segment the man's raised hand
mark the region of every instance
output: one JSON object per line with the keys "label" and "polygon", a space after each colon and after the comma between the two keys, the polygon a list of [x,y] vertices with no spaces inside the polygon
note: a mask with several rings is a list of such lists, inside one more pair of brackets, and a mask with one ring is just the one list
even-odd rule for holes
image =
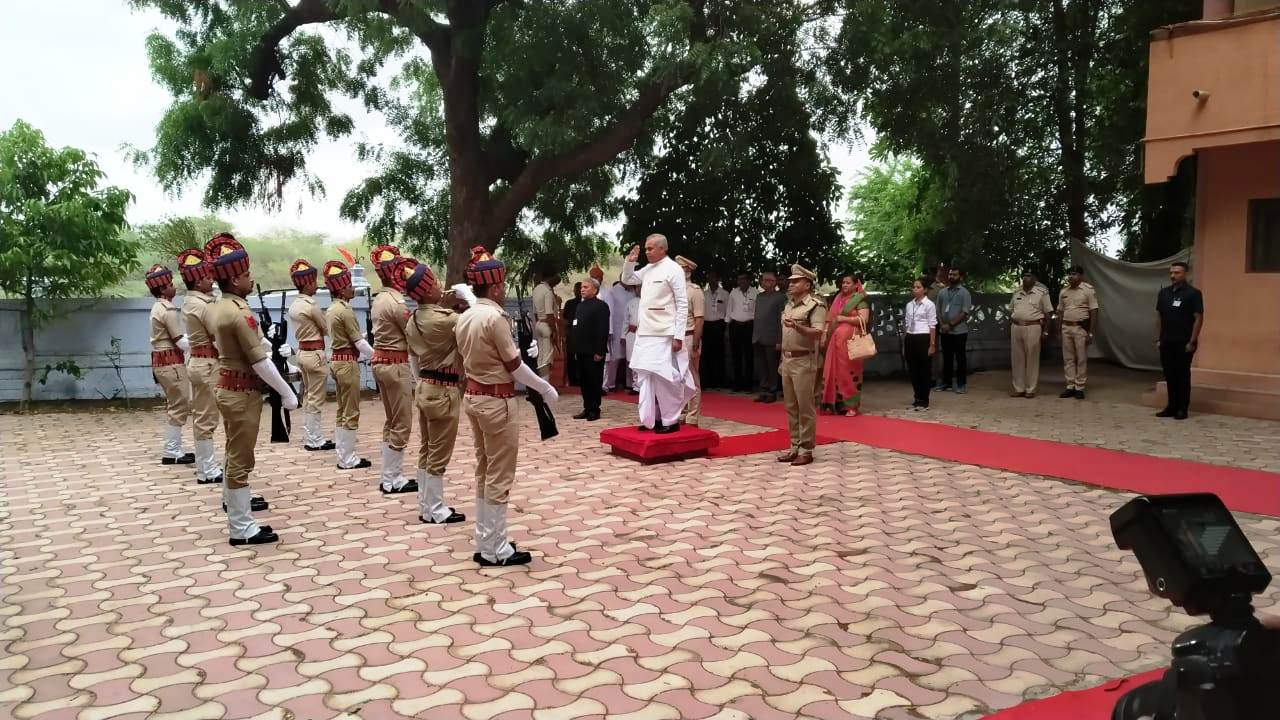
{"label": "man's raised hand", "polygon": [[638,262],[640,251],[640,245],[633,245],[629,251],[626,257],[626,261],[630,263]]}

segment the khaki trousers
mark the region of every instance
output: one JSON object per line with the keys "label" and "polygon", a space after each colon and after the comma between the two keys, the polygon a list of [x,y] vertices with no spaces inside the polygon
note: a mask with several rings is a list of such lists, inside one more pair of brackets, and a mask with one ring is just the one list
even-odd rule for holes
{"label": "khaki trousers", "polygon": [[217,407],[222,417],[226,441],[224,460],[224,481],[228,489],[248,488],[248,478],[255,466],[255,448],[258,437],[264,401],[260,391],[240,391],[216,388]]}
{"label": "khaki trousers", "polygon": [[297,363],[301,373],[304,393],[300,410],[310,413],[321,413],[327,394],[327,383],[330,370],[325,356],[322,351],[300,351],[297,356]]}
{"label": "khaki trousers", "polygon": [[1015,392],[1035,393],[1038,382],[1040,361],[1040,351],[1042,326],[1038,323],[1033,325],[1012,325],[1011,359],[1013,388]]}
{"label": "khaki trousers", "polygon": [[811,455],[816,444],[816,427],[817,421],[814,390],[817,374],[816,354],[797,357],[786,357],[785,352],[779,367],[781,376],[791,442],[791,450],[803,455]]}
{"label": "khaki trousers", "polygon": [[418,467],[433,475],[444,475],[452,456],[455,445],[461,412],[462,388],[423,383],[419,383],[416,394],[415,403],[418,413],[421,442]]}
{"label": "khaki trousers", "polygon": [[1088,333],[1082,326],[1062,326],[1062,343],[1065,381],[1067,389],[1085,390],[1087,378],[1087,341]]}
{"label": "khaki trousers", "polygon": [[397,452],[403,451],[408,444],[412,427],[412,402],[413,390],[409,367],[407,363],[373,365],[373,374],[378,387],[386,418],[382,438],[384,443]]}
{"label": "khaki trousers", "polygon": [[491,504],[505,505],[508,501],[517,465],[520,427],[518,399],[473,395],[466,395],[463,402],[473,433],[476,456],[476,496]]}
{"label": "khaki trousers", "polygon": [[700,372],[701,353],[695,355],[691,353],[689,357],[689,363],[695,386],[693,397],[687,402],[683,422],[687,424],[697,426],[700,421],[700,410],[702,391]]}
{"label": "khaki trousers", "polygon": [[205,440],[212,439],[220,420],[215,393],[216,388],[218,360],[210,358],[191,358],[188,367],[191,390],[194,432],[193,436],[195,440]]}
{"label": "khaki trousers", "polygon": [[331,363],[330,367],[335,380],[337,405],[336,427],[354,431],[358,429],[360,410],[360,372],[358,363],[354,361],[337,361]]}
{"label": "khaki trousers", "polygon": [[168,419],[170,425],[181,427],[185,425],[191,413],[190,384],[189,377],[185,366],[181,364],[171,365],[153,368],[153,376],[165,393]]}
{"label": "khaki trousers", "polygon": [[537,365],[537,372],[546,379],[555,355],[555,349],[552,340],[552,330],[550,325],[544,321],[538,321],[535,325],[535,334],[538,350],[538,356],[535,361]]}

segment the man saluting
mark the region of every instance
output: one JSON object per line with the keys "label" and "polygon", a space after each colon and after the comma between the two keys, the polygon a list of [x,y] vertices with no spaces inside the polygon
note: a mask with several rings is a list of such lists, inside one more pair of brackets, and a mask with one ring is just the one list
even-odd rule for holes
{"label": "man saluting", "polygon": [[639,246],[633,246],[624,262],[622,277],[625,284],[640,285],[639,321],[635,346],[631,359],[631,367],[639,381],[639,407],[641,430],[653,429],[657,433],[676,432],[686,402],[692,397],[695,387],[689,368],[689,359],[684,347],[689,310],[684,270],[668,257],[668,240],[662,234],[652,234],[645,239],[645,251],[649,264],[638,272],[634,269],[639,257]]}

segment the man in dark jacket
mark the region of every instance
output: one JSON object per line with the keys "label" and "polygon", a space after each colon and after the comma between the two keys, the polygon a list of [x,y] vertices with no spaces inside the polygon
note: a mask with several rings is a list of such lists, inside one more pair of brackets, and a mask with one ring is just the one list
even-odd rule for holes
{"label": "man in dark jacket", "polygon": [[582,412],[574,416],[575,419],[598,420],[600,416],[603,370],[609,343],[610,325],[610,312],[608,304],[598,298],[599,284],[594,278],[590,278],[582,284],[582,300],[578,305],[568,331],[568,350],[576,360],[579,371],[584,407]]}

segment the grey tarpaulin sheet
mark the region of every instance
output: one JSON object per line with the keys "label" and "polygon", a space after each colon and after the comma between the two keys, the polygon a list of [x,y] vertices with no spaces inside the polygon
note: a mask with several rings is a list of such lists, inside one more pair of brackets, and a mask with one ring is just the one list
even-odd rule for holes
{"label": "grey tarpaulin sheet", "polygon": [[1168,283],[1168,267],[1174,261],[1189,261],[1191,253],[1189,248],[1171,257],[1147,263],[1128,263],[1105,256],[1074,240],[1071,247],[1072,261],[1085,269],[1085,280],[1094,286],[1100,308],[1099,328],[1094,331],[1095,338],[1089,352],[1089,357],[1107,359],[1130,368],[1158,370],[1160,365],[1156,343],[1158,330],[1155,311],[1156,298],[1160,288]]}

